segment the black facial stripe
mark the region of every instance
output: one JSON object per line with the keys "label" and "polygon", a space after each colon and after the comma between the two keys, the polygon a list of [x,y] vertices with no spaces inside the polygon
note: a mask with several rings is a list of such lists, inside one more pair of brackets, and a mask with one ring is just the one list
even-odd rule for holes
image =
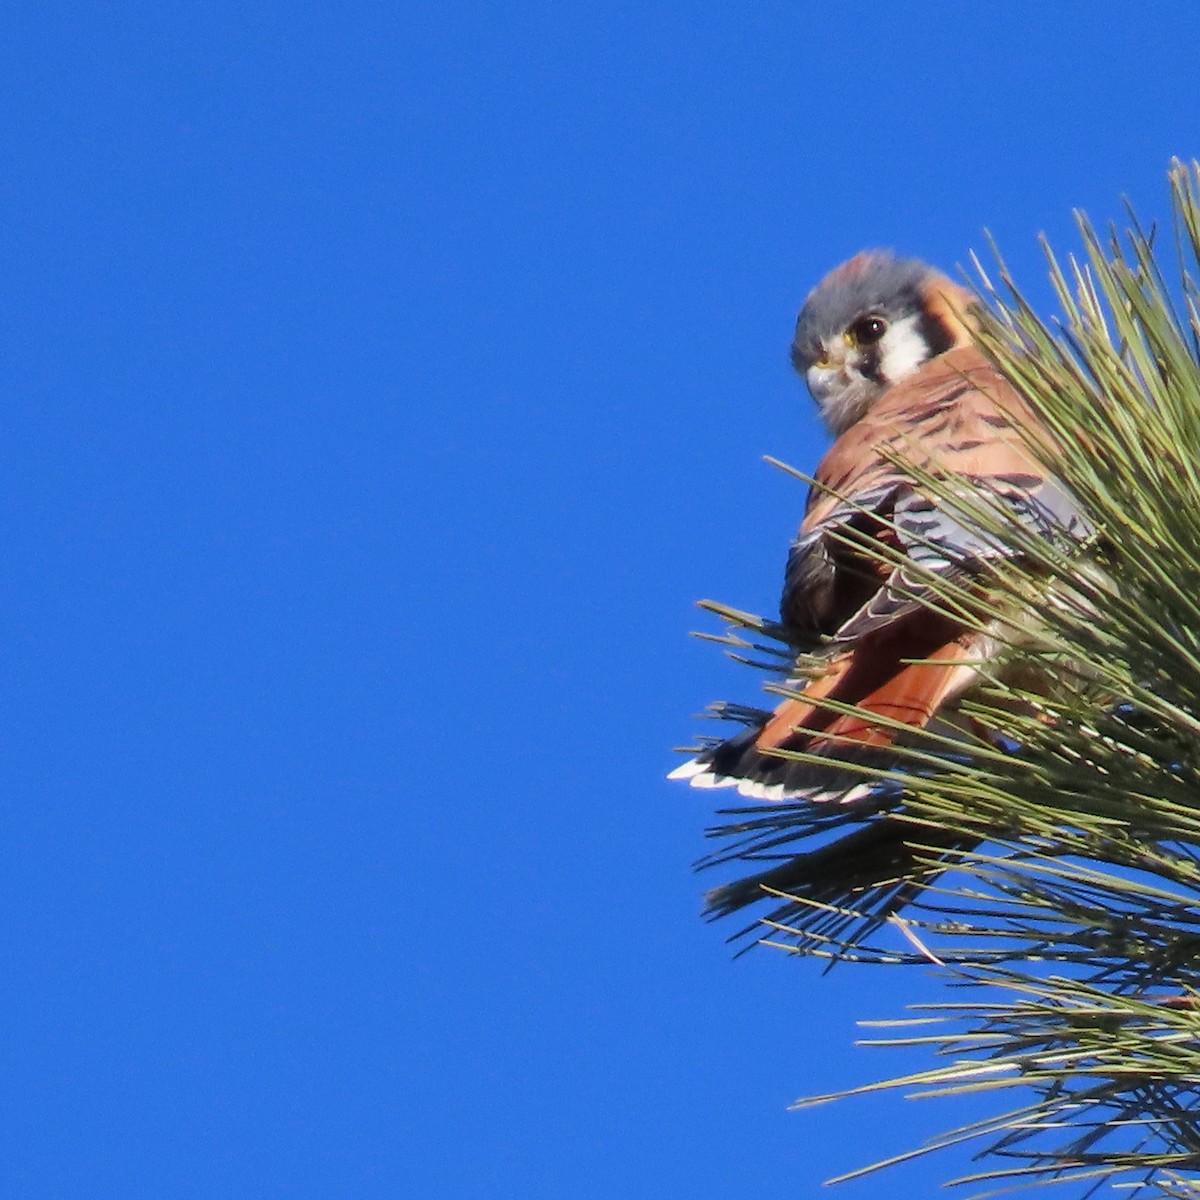
{"label": "black facial stripe", "polygon": [[880,384],[885,383],[881,369],[881,343],[876,342],[860,348],[858,357],[855,364],[863,376],[875,383]]}
{"label": "black facial stripe", "polygon": [[954,338],[946,324],[940,317],[926,311],[922,310],[918,325],[919,331],[929,350],[929,357],[934,357],[948,351],[954,344]]}

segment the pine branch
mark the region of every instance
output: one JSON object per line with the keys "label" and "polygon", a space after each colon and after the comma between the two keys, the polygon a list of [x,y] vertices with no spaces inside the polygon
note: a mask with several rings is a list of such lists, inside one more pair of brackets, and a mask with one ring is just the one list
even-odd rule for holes
{"label": "pine branch", "polygon": [[[981,1196],[1047,1181],[1074,1183],[1077,1195],[1123,1186],[1127,1195],[1200,1197],[1200,767],[1200,168],[1175,163],[1170,173],[1177,260],[1168,277],[1152,237],[1133,217],[1126,233],[1103,236],[1080,214],[1081,258],[1047,256],[1062,318],[1050,324],[1034,313],[1001,261],[978,285],[991,310],[978,340],[1058,442],[1050,465],[1086,511],[1093,533],[1080,541],[1035,532],[1010,507],[913,469],[924,491],[1012,553],[987,569],[988,608],[980,609],[980,588],[926,574],[917,580],[947,610],[1011,628],[1015,614],[1035,614],[1036,638],[1013,635],[988,667],[989,685],[960,706],[961,731],[914,732],[890,760],[854,766],[873,786],[859,802],[839,807],[789,803],[733,809],[712,833],[722,844],[702,864],[750,863],[781,902],[755,934],[791,952],[841,961],[932,966],[969,997],[883,1027],[873,1044],[927,1046],[945,1061],[930,1070],[873,1085],[928,1096],[1013,1092],[1002,1112],[912,1153],[963,1143],[978,1144],[981,1170],[956,1181]],[[730,623],[729,648],[777,672],[798,655],[775,623],[708,603]],[[881,886],[861,886],[852,864],[883,822],[901,823],[905,850]],[[914,897],[903,918],[889,917],[888,898],[903,887]],[[787,866],[805,854],[805,890],[789,891]],[[1013,680],[1053,675],[1055,688],[1028,691]]]}

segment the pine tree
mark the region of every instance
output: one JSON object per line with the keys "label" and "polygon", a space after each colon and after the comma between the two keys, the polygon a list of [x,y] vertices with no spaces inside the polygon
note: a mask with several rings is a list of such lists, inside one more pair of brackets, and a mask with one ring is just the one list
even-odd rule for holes
{"label": "pine tree", "polygon": [[[875,1084],[931,1094],[996,1093],[997,1114],[918,1150],[971,1141],[979,1150],[980,1172],[955,1182],[978,1184],[982,1194],[1033,1183],[1076,1182],[1086,1194],[1125,1183],[1125,1195],[1200,1196],[1200,1096],[1200,253],[1200,168],[1176,163],[1169,174],[1176,235],[1167,254],[1130,213],[1130,229],[1102,236],[1080,215],[1084,253],[1062,262],[1046,249],[1062,319],[1050,325],[1032,310],[1002,264],[990,274],[978,264],[981,292],[990,307],[979,342],[1057,436],[1062,450],[1051,466],[1086,509],[1096,532],[1083,543],[1036,536],[987,498],[927,478],[926,487],[1018,554],[987,569],[995,611],[983,614],[961,584],[929,578],[946,608],[979,620],[1034,609],[1040,629],[1034,644],[1007,647],[988,687],[961,705],[992,736],[968,741],[930,733],[911,742],[895,767],[863,767],[888,799],[874,814],[781,804],[735,810],[713,832],[722,846],[704,862],[762,866],[801,853],[829,854],[830,889],[822,901],[779,895],[780,908],[756,933],[791,953],[882,963],[890,969],[930,963],[968,991],[940,1006],[894,1023],[884,1042],[932,1047],[941,1060],[928,1071]],[[857,886],[848,856],[822,848],[864,835],[880,819],[911,825],[914,855],[884,888]],[[738,656],[791,661],[777,625],[710,603],[731,625],[724,639]],[[1051,695],[1022,692],[1007,667],[1025,660],[1057,681]],[[900,914],[888,916],[896,888],[911,889],[913,899]],[[946,847],[979,844],[947,860]]]}

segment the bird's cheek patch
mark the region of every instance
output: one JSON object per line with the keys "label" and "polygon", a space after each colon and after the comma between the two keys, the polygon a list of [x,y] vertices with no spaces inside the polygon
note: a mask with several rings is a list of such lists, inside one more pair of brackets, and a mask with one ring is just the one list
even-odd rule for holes
{"label": "bird's cheek patch", "polygon": [[930,356],[930,347],[920,328],[919,316],[909,316],[893,323],[876,347],[880,357],[880,366],[882,375],[888,383],[897,383],[915,372]]}

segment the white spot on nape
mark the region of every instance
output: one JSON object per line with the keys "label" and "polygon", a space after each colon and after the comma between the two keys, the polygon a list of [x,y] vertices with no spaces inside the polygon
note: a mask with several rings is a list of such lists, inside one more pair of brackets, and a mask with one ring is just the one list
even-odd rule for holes
{"label": "white spot on nape", "polygon": [[880,371],[889,384],[893,385],[913,374],[930,358],[930,346],[920,330],[920,314],[913,314],[892,323],[880,341]]}

